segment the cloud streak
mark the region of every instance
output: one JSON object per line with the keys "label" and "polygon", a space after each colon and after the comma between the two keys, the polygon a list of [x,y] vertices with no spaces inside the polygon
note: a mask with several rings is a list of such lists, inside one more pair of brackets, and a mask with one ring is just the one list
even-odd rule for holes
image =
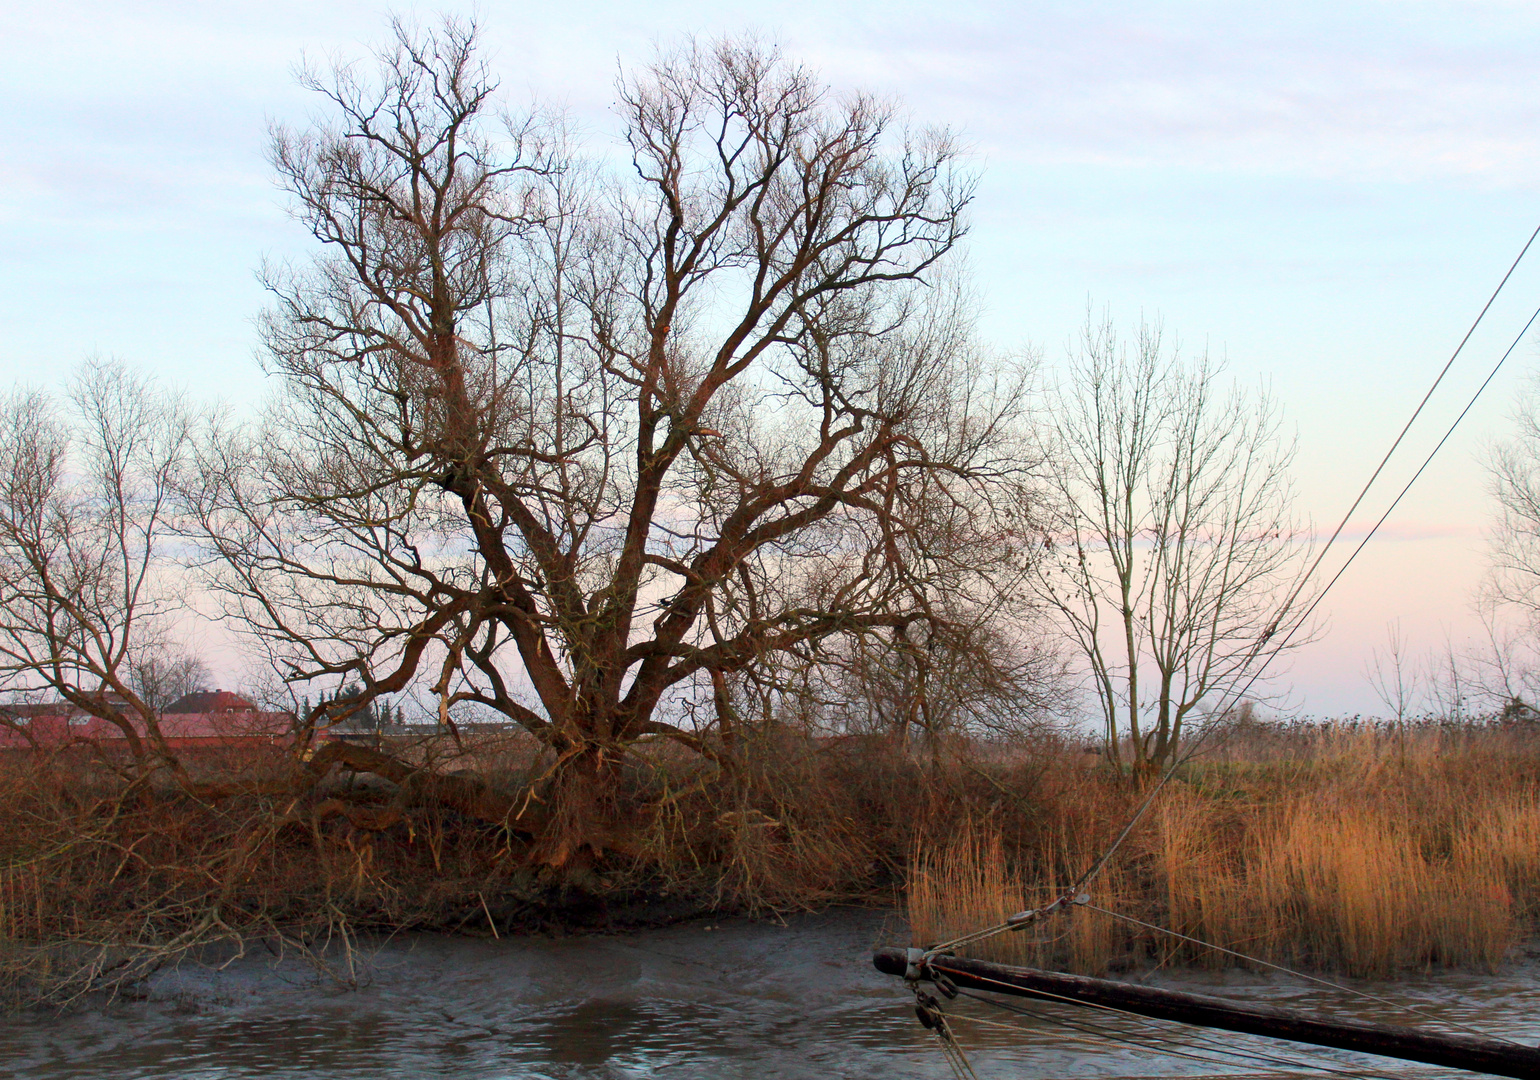
{"label": "cloud streak", "polygon": [[[880,81],[901,91],[923,86],[926,111],[969,116],[969,125],[991,156],[1132,167],[1162,165],[1357,179],[1459,177],[1506,185],[1532,185],[1540,155],[1540,71],[1532,61],[1540,28],[1529,9],[1495,5],[1374,4],[1349,9],[1295,4],[1262,18],[1252,6],[1186,3],[1138,11],[1094,5],[1040,5],[1027,10],[978,5],[958,20],[921,19],[921,25],[845,37],[846,44],[821,51],[827,65],[864,82]],[[1485,15],[1492,32],[1472,34]]]}

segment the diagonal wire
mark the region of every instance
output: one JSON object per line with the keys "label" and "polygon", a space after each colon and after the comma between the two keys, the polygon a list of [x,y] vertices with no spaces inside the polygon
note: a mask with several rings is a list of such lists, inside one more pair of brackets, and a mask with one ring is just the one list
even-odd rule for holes
{"label": "diagonal wire", "polygon": [[[1279,649],[1285,646],[1299,625],[1305,623],[1329,590],[1341,577],[1424,472],[1474,406],[1540,316],[1538,308],[1502,355],[1461,411],[1409,480],[1356,546],[1304,613],[1295,628],[1291,629],[1280,644]],[[1262,673],[1261,667],[1244,686],[1242,693],[1249,688]],[[1278,650],[1268,657],[1269,662]]]}
{"label": "diagonal wire", "polygon": [[938,1013],[936,1033],[943,1055],[957,1080],[980,1080],[955,1037],[955,1033],[951,1029],[949,1020],[944,1013]]}
{"label": "diagonal wire", "polygon": [[[1141,1050],[1151,1050],[1150,1043],[1134,1037],[1119,1035],[1091,1024],[1079,1023],[1027,1008],[1012,1007],[977,995],[965,994],[973,999],[1057,1026],[1066,1027],[1108,1041],[1135,1047]],[[1165,1055],[1184,1058],[1212,1065],[1229,1065],[1233,1063],[1161,1045],[1158,1050]],[[1022,1029],[1019,1024],[1005,1023],[957,1013],[953,1018],[972,1024],[998,1028],[1019,1033]],[[1283,1059],[1253,1058],[1242,1051],[1215,1051],[1247,1060],[1253,1060],[1271,1064],[1301,1064]]]}
{"label": "diagonal wire", "polygon": [[1381,997],[1321,978],[1313,976],[1221,946],[1087,902],[1081,906],[1125,922],[1229,955],[1253,964],[1271,969],[1374,1002],[1411,1013],[1422,1018],[1462,1029],[1472,1034],[1516,1045],[1521,1044],[1501,1036],[1495,1036],[1474,1027],[1429,1013],[1417,1007]]}
{"label": "diagonal wire", "polygon": [[[1340,568],[1315,597],[1302,615],[1292,623],[1281,640],[1268,653],[1239,691],[1225,695],[1221,702],[1225,706],[1240,699],[1261,676],[1268,666],[1308,620],[1327,594],[1424,472],[1501,369],[1508,358],[1540,315],[1538,308],[1445,433],[1397,496],[1360,541]],[[1309,580],[1319,568],[1327,553],[1342,533],[1352,515],[1359,507],[1454,364],[1540,233],[1540,226],[1536,227],[1411,415],[1322,548],[1280,608],[1284,612],[1299,598]],[[1174,775],[1201,747],[1203,740],[1201,735],[1189,751],[1176,760],[1162,775],[1135,811],[1113,842],[1075,882],[1065,896],[1078,892],[1091,882],[1107,864],[1153,803],[1161,790]],[[952,945],[980,940],[1011,929],[1014,924],[1006,923],[980,931],[948,944]],[[1253,651],[1253,659],[1273,636],[1271,631],[1259,640]],[[1186,936],[1145,923],[1155,930],[1181,937]],[[1187,939],[1212,948],[1221,948],[1195,939]],[[963,1056],[962,1065],[970,1074],[972,1070]],[[949,1064],[962,1075],[948,1053]],[[948,1049],[956,1049],[961,1056],[960,1047],[953,1043]],[[1110,915],[1127,919],[1115,913],[1098,908]],[[1418,1011],[1408,1006],[1399,1006],[1413,1012]],[[945,945],[928,951],[933,953]]]}
{"label": "diagonal wire", "polygon": [[1330,548],[1344,530],[1351,516],[1359,507],[1455,362],[1540,233],[1540,226],[1537,226],[1437,376],[1353,502],[1350,506],[1290,597],[1285,609],[1297,599],[1306,582],[1320,566]]}

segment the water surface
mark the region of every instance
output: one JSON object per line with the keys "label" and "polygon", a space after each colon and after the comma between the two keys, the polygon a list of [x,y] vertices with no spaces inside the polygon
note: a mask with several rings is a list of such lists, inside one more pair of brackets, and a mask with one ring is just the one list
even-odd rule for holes
{"label": "water surface", "polygon": [[[618,936],[488,940],[415,936],[372,946],[363,985],[352,991],[295,959],[249,956],[218,972],[191,963],[157,977],[142,1000],[114,1002],[65,1016],[30,1015],[0,1023],[0,1073],[39,1080],[94,1080],[108,1077],[198,1080],[424,1077],[487,1078],[757,1078],[931,1078],[951,1075],[933,1039],[916,1021],[903,982],[873,970],[871,947],[903,937],[879,911],[839,911],[775,923],[697,923]],[[961,1043],[981,1078],[1287,1077],[1332,1075],[1319,1067],[1372,1076],[1454,1077],[1468,1074],[1065,1007],[1039,1006],[1040,1016],[1023,1017],[973,1002],[953,1007]],[[1447,972],[1389,984],[1354,984],[1421,1008],[1437,1018],[1532,1043],[1540,1040],[1540,966],[1524,960],[1495,977]],[[1163,977],[1164,985],[1387,1022],[1407,1020],[1397,1010],[1287,979],[1231,974]]]}

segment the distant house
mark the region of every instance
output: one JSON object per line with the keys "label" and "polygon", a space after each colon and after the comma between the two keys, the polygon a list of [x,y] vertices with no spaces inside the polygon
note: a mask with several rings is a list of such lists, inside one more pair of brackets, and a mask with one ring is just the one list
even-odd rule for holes
{"label": "distant house", "polygon": [[[226,690],[191,693],[170,704],[159,716],[159,725],[170,749],[186,749],[267,746],[291,740],[296,716],[292,712],[263,710],[244,697]],[[127,741],[121,728],[66,702],[0,705],[0,748],[55,747],[77,743],[101,745]],[[132,722],[136,718],[127,710],[123,710]],[[135,721],[136,728],[142,736],[143,728]]]}
{"label": "distant house", "polygon": [[218,689],[210,691],[198,691],[187,694],[175,700],[163,710],[163,714],[173,714],[186,715],[210,713],[230,713],[255,711],[257,706],[245,698],[233,692]]}

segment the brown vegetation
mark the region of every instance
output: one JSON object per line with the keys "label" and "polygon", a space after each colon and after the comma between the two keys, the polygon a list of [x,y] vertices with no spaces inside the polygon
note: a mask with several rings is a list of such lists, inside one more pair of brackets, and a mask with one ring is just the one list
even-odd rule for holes
{"label": "brown vegetation", "polygon": [[[542,929],[601,929],[664,921],[716,909],[773,914],[844,900],[888,898],[912,839],[903,803],[924,781],[924,769],[886,744],[821,740],[791,733],[744,739],[745,765],[728,775],[664,739],[642,745],[627,761],[606,849],[590,859],[552,866],[527,820],[543,813],[538,793],[553,756],[525,733],[397,741],[386,756],[407,770],[352,771],[335,766],[342,744],[330,744],[299,768],[279,750],[188,761],[184,780],[151,783],[85,747],[51,754],[17,750],[0,756],[0,980],[14,1001],[67,1001],[91,989],[115,990],[202,946],[295,948],[320,960],[319,946],[351,941],[356,933],[432,929],[494,935]],[[482,812],[494,799],[505,809],[500,824]],[[345,750],[368,759],[380,751],[354,745]]]}
{"label": "brown vegetation", "polygon": [[[776,915],[838,902],[890,903],[905,884],[916,941],[934,941],[987,925],[1062,890],[1115,835],[1141,793],[1097,755],[1049,738],[1006,745],[946,741],[919,748],[889,737],[826,738],[772,726],[743,734],[736,770],[722,771],[665,739],[640,745],[626,763],[610,848],[584,867],[542,865],[533,836],[520,826],[551,755],[523,732],[396,744],[391,755],[437,785],[446,777],[504,798],[512,810],[502,825],[456,809],[443,791],[332,767],[317,784],[313,760],[300,777],[279,751],[189,762],[190,783],[150,785],[83,754],[11,752],[0,758],[0,969],[13,1000],[66,1000],[90,988],[120,988],[188,950],[212,944],[306,951],[363,933],[428,928],[487,935],[534,930],[619,928],[713,911]],[[1523,726],[1424,728],[1402,738],[1361,729],[1256,730],[1221,747],[1178,777],[1091,890],[1094,905],[1277,962],[1371,976],[1436,963],[1490,967],[1500,962],[1540,912],[1540,735]],[[1233,964],[1235,959],[1124,924],[1094,909],[1081,909],[984,944],[980,955],[1088,971],[1168,964]]]}

